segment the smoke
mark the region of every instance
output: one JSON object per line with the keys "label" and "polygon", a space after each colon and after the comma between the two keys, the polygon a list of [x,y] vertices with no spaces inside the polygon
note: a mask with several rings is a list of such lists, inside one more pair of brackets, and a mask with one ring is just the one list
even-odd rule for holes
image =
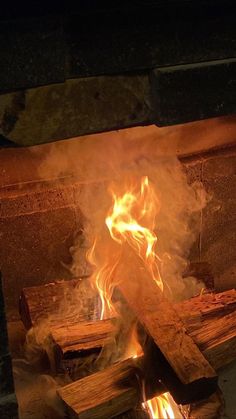
{"label": "smoke", "polygon": [[[128,179],[139,180],[146,175],[154,188],[159,205],[154,228],[157,239],[157,252],[161,262],[161,275],[171,291],[172,299],[177,300],[187,298],[197,293],[202,286],[193,278],[183,278],[191,248],[198,234],[200,214],[206,203],[206,193],[200,183],[189,185],[179,159],[168,148],[168,129],[166,138],[162,135],[161,147],[153,131],[147,128],[108,133],[55,143],[51,145],[38,169],[41,179],[54,179],[69,178],[74,186],[74,200],[71,204],[79,207],[83,215],[83,232],[75,232],[75,239],[71,251],[73,261],[70,268],[73,276],[80,276],[82,266],[88,276],[92,271],[94,266],[88,266],[85,255],[94,242],[94,238],[99,238],[101,245],[108,232],[105,219],[112,204],[112,197],[109,191],[112,184],[124,187]],[[43,354],[47,353],[50,360],[50,325],[60,318],[79,321],[86,316],[86,312],[90,306],[90,319],[97,319],[98,307],[96,297],[88,280],[84,279],[76,289],[66,291],[56,312],[45,319],[29,332],[27,337],[25,366],[33,365],[37,379],[21,376],[27,384],[18,386],[19,390],[24,393],[24,388],[29,389],[32,382],[37,382],[36,396],[56,412],[58,416],[63,415],[63,409],[55,392],[61,382],[37,371],[37,365],[42,365]],[[142,329],[138,332],[136,320],[122,301],[118,293],[115,297],[120,316],[117,334],[113,342],[102,350],[99,357],[84,360],[84,366],[79,362],[78,367],[80,376],[103,368],[123,356],[131,356],[137,349],[137,339],[142,346],[146,336]],[[111,257],[107,248],[104,252],[107,258]],[[64,383],[72,379],[68,377],[63,377]]]}
{"label": "smoke", "polygon": [[187,298],[198,292],[201,286],[192,278],[182,278],[187,265],[190,250],[199,232],[201,209],[206,205],[206,194],[201,183],[188,184],[182,165],[176,156],[168,148],[168,130],[155,135],[155,132],[148,127],[131,130],[127,130],[83,137],[76,139],[52,144],[50,149],[39,169],[40,177],[45,178],[52,176],[71,176],[77,186],[76,203],[80,208],[85,218],[83,239],[76,238],[72,251],[73,260],[72,271],[76,274],[82,262],[80,256],[86,254],[84,250],[90,247],[95,236],[99,236],[104,228],[104,221],[111,204],[111,196],[108,191],[111,182],[121,184],[129,177],[134,177],[148,176],[153,185],[160,204],[160,208],[156,222],[155,231],[158,238],[158,255],[162,261],[162,275],[170,288],[175,299]]}

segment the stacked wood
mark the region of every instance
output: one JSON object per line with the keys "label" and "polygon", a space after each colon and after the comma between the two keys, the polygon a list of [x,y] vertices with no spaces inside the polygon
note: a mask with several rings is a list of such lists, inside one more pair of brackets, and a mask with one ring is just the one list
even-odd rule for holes
{"label": "stacked wood", "polygon": [[[61,304],[60,302],[68,292],[74,291],[80,284],[80,280],[72,280],[70,281],[63,281],[37,287],[25,288],[22,293],[21,304],[21,313],[26,324],[36,324],[38,320],[50,315],[51,323],[50,327],[51,335],[51,345],[50,358],[53,369],[57,371],[62,366],[63,369],[73,369],[73,360],[78,358],[85,352],[91,350],[95,352],[108,343],[113,337],[115,330],[114,322],[109,320],[92,322],[84,321],[84,317],[90,317],[85,312],[82,321],[78,321],[78,317],[71,319],[72,316],[62,317],[60,311],[58,316],[55,315],[56,310]],[[217,369],[225,365],[235,358],[236,354],[235,344],[235,335],[234,330],[236,306],[236,290],[230,290],[220,293],[206,293],[182,302],[174,304],[175,314],[177,310],[179,316],[182,320],[187,331],[212,366]],[[161,306],[160,303],[155,305],[160,313]],[[166,304],[162,305],[162,310],[166,310]],[[167,324],[167,328],[172,323]],[[226,316],[232,313],[230,317]],[[218,322],[221,318],[222,322]]]}
{"label": "stacked wood", "polygon": [[[179,357],[179,351],[185,357],[185,350],[181,352],[181,338],[191,352],[193,347],[186,338],[191,337],[205,357],[216,370],[236,358],[236,291],[232,290],[217,294],[211,293],[204,294],[172,306],[158,295],[148,283],[147,291],[144,287],[141,294],[137,292],[136,284],[126,291],[122,290],[122,282],[120,289],[134,311],[151,336],[156,338],[155,342],[169,348],[165,353],[166,358]],[[142,400],[142,392],[138,383],[149,380],[144,373],[146,366],[143,357],[137,360],[133,359],[119,362],[101,371],[79,380],[59,390],[59,395],[66,405],[71,417],[84,418],[101,418],[121,415],[121,418],[143,418],[144,412],[137,408]],[[65,296],[63,286],[70,290],[78,286],[78,282],[55,283],[45,287],[33,287],[41,290],[24,290],[21,305],[26,316],[28,323],[36,324],[38,320],[44,318],[49,314],[51,321],[50,329],[52,346],[55,351],[54,357],[58,360],[81,356],[86,351],[95,351],[110,343],[113,338],[116,329],[114,321],[109,319],[104,321],[84,321],[88,314],[83,313],[82,321],[76,317],[72,320],[70,315],[66,316],[62,322],[61,315],[55,317],[55,311],[60,305],[60,295]],[[160,394],[167,389],[162,384],[154,388],[151,382],[153,393],[149,398]],[[175,368],[179,368],[183,379],[187,378],[188,371],[176,361]],[[151,366],[155,371],[156,383],[160,378],[159,364],[154,362]],[[205,411],[209,413],[214,403],[208,398],[204,406]],[[154,354],[154,358],[160,358],[166,374],[168,369],[164,364],[159,349]],[[195,369],[191,367],[190,374],[199,384],[199,380],[195,374]],[[166,385],[174,394],[174,390],[167,379]],[[42,299],[41,304],[34,302],[38,295]],[[197,359],[191,356],[187,358],[187,363]],[[163,335],[156,331],[157,324]],[[194,395],[199,397],[194,386]],[[131,290],[134,295],[130,295]],[[129,413],[124,413],[129,409]]]}

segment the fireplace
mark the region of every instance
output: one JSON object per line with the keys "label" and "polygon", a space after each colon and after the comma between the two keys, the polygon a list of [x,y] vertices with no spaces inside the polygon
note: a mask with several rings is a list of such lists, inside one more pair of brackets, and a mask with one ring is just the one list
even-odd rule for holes
{"label": "fireplace", "polygon": [[235,140],[236,126],[234,57],[235,29],[230,0],[224,7],[219,0],[212,10],[209,0],[196,6],[190,2],[130,2],[113,6],[105,2],[81,2],[75,9],[43,4],[37,11],[16,7],[13,17],[7,7],[3,11],[1,32],[3,65],[0,71],[0,162],[1,282],[0,305],[0,413],[3,418],[133,418],[222,418],[225,410],[231,419],[235,407],[230,400],[234,379],[236,302],[235,285]]}

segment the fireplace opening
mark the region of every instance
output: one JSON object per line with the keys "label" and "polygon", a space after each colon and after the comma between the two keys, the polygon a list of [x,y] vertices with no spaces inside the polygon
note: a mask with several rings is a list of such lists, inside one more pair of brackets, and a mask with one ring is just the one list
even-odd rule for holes
{"label": "fireplace opening", "polygon": [[0,419],[7,419],[182,419],[235,419],[236,353],[236,250],[235,172],[236,162],[236,60],[235,56],[236,30],[233,0],[187,0],[129,0],[114,2],[103,0],[49,2],[41,1],[10,3],[1,6],[0,25],[0,302]]}
{"label": "fireplace opening", "polygon": [[[1,235],[2,239],[1,266],[2,275],[1,322],[8,326],[8,337],[4,327],[1,339],[2,360],[1,377],[6,417],[16,417],[17,401],[19,418],[146,418],[220,418],[230,407],[227,383],[233,381],[235,350],[236,291],[233,241],[234,205],[235,148],[234,143],[235,117],[224,117],[164,128],[153,126],[134,128],[98,134],[23,149],[11,148],[1,150]],[[191,137],[191,144],[186,143],[186,136]]]}

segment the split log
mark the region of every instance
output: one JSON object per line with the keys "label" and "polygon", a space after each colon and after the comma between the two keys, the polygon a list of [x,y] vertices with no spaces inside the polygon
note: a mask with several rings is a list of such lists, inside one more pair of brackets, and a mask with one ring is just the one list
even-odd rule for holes
{"label": "split log", "polygon": [[174,304],[175,309],[177,310],[179,315],[187,326],[189,331],[193,331],[194,329],[198,329],[202,326],[204,322],[209,322],[209,320],[216,320],[236,310],[236,289],[232,289],[227,291],[219,293],[208,292],[203,294],[184,301],[179,303]]}
{"label": "split log", "polygon": [[52,324],[50,327],[50,338],[47,351],[49,356],[51,367],[53,371],[58,372],[62,370],[73,371],[76,363],[74,360],[85,355],[89,355],[92,353],[99,353],[104,346],[112,343],[116,330],[115,319],[107,319],[103,320],[86,322],[77,322],[68,321],[57,324]]}
{"label": "split log", "polygon": [[[156,346],[156,361],[160,366],[166,364],[165,368],[170,374],[163,374],[162,379],[164,384],[169,390],[177,403],[185,404],[201,398],[206,397],[216,390],[217,384],[217,376],[215,371],[200,351],[190,336],[186,333],[186,329],[181,319],[171,303],[163,298],[161,291],[156,283],[144,268],[141,258],[137,257],[132,250],[128,246],[124,246],[124,250],[119,265],[115,274],[115,282],[127,303],[147,333],[153,340]],[[135,272],[131,267],[136,266]]]}
{"label": "split log", "polygon": [[[60,311],[61,318],[65,314],[64,312],[63,302],[69,302],[70,304],[72,315],[66,314],[69,318],[74,318],[76,314],[78,318],[78,312],[80,308],[80,315],[82,320],[87,320],[96,317],[97,311],[97,300],[95,295],[90,288],[89,290],[90,296],[87,295],[86,307],[81,311],[81,300],[85,299],[83,290],[89,285],[89,281],[85,279],[73,279],[66,281],[57,281],[43,285],[23,288],[20,298],[19,306],[21,318],[26,328],[29,329],[41,320],[50,318]],[[185,276],[194,276],[204,282],[208,281],[212,278],[209,265],[204,262],[194,263],[190,263],[185,273]],[[78,298],[73,298],[75,292]]]}
{"label": "split log", "polygon": [[74,279],[73,280],[63,281],[58,281],[39,286],[29,287],[23,289],[20,297],[19,308],[21,318],[26,329],[29,329],[45,319],[56,322],[66,318],[69,320],[71,319],[79,321],[84,320],[88,320],[96,318],[97,308],[97,300],[95,292],[90,288],[88,279]]}
{"label": "split log", "polygon": [[236,357],[236,311],[216,320],[210,320],[207,324],[206,320],[201,328],[199,324],[199,329],[196,329],[190,333],[191,336],[205,356],[214,368],[218,369],[228,364],[233,361]]}
{"label": "split log", "polygon": [[58,390],[58,394],[65,404],[68,414],[75,418],[84,419],[101,419],[113,417],[132,409],[139,404],[139,392],[137,389],[138,384],[136,379],[137,369],[136,360],[130,359],[115,364],[100,372],[81,379]]}

